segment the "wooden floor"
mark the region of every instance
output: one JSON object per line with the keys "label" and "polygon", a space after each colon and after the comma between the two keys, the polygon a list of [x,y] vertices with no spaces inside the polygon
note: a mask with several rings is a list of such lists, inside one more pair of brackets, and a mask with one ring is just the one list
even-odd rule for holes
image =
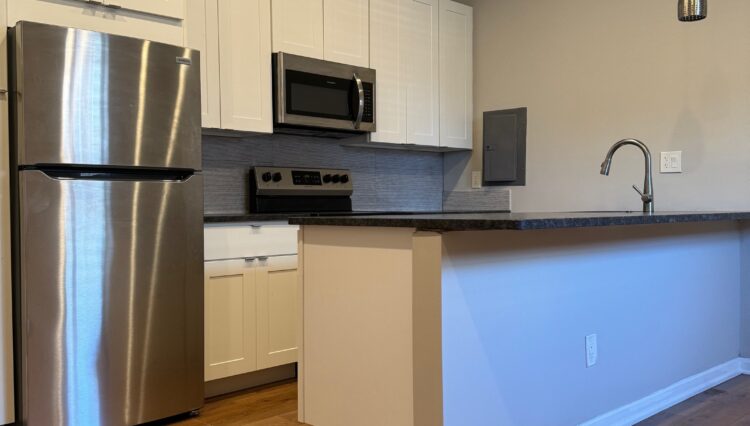
{"label": "wooden floor", "polygon": [[303,424],[296,421],[297,415],[297,381],[290,381],[255,389],[250,391],[240,392],[208,400],[198,416],[174,420],[163,424],[186,426],[225,426],[229,425],[266,426],[298,426]]}
{"label": "wooden floor", "polygon": [[656,415],[638,424],[638,426],[670,426],[687,425],[710,426],[750,426],[750,376],[744,375],[735,378]]}
{"label": "wooden floor", "polygon": [[[207,401],[199,416],[174,420],[163,424],[187,426],[226,426],[230,425],[263,426],[279,426],[304,425],[297,421],[297,381],[291,381],[215,398]],[[750,426],[750,376],[743,375],[719,385],[638,424],[638,426],[680,426],[684,425],[703,426]]]}

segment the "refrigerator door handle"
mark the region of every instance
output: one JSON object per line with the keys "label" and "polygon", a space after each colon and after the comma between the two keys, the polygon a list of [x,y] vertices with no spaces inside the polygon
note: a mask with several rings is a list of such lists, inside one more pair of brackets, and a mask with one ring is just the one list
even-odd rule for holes
{"label": "refrigerator door handle", "polygon": [[48,177],[57,180],[88,180],[111,181],[145,181],[168,182],[187,182],[196,172],[192,170],[182,169],[144,169],[122,168],[110,168],[79,166],[36,166],[23,168],[23,170],[38,170]]}

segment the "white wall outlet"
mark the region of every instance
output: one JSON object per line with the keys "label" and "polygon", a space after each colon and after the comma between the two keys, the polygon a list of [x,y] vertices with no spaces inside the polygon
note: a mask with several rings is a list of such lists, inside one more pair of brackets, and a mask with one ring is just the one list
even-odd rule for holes
{"label": "white wall outlet", "polygon": [[472,174],[472,184],[471,184],[473,189],[481,189],[482,187],[482,172],[480,171],[473,171]]}
{"label": "white wall outlet", "polygon": [[598,357],[597,336],[595,333],[590,335],[586,336],[585,340],[586,362],[587,368],[594,366],[597,362]]}
{"label": "white wall outlet", "polygon": [[660,173],[682,173],[682,151],[674,151],[670,152],[661,152],[660,169]]}

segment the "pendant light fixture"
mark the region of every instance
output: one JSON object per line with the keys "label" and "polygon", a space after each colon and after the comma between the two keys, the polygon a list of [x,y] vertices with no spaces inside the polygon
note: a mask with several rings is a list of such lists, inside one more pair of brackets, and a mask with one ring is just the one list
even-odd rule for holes
{"label": "pendant light fixture", "polygon": [[686,22],[698,21],[706,18],[707,14],[707,0],[678,0],[678,17],[679,21]]}

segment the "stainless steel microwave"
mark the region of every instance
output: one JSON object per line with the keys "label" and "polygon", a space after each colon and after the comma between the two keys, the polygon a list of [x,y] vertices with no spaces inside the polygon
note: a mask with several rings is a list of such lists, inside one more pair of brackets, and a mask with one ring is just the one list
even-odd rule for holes
{"label": "stainless steel microwave", "polygon": [[375,97],[376,77],[375,70],[371,69],[283,53],[274,53],[273,59],[274,103],[274,120],[277,127],[296,127],[365,133],[376,131]]}

